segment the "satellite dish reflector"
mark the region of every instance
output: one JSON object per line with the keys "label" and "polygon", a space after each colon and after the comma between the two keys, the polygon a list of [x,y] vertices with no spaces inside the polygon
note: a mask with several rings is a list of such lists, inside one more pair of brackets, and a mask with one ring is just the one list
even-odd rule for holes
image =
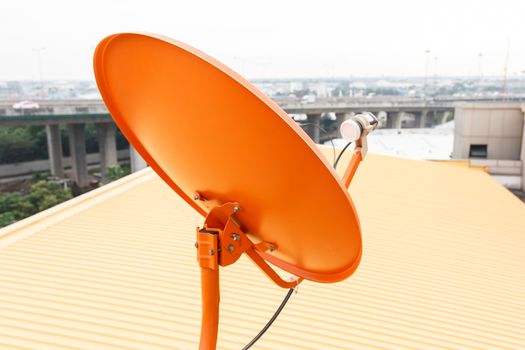
{"label": "satellite dish reflector", "polygon": [[[217,335],[219,286],[218,268],[234,263],[244,252],[277,284],[285,288],[293,288],[303,279],[321,282],[337,282],[349,277],[358,266],[361,254],[361,238],[358,217],[345,185],[349,183],[361,159],[360,148],[356,149],[353,159],[342,182],[311,139],[280,107],[241,76],[209,56],[183,43],[161,36],[130,33],[110,35],[100,42],[95,51],[94,66],[97,84],[109,111],[121,131],[146,161],[172,189],[205,218],[203,226],[197,229],[197,254],[202,273],[203,319],[201,349],[214,349]],[[294,275],[290,280],[282,279],[271,267],[268,262]]]}

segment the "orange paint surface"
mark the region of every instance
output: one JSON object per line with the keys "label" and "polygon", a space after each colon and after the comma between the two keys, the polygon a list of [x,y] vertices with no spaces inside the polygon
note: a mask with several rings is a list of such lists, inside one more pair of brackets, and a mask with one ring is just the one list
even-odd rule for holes
{"label": "orange paint surface", "polygon": [[[361,255],[360,227],[354,206],[346,188],[317,147],[284,111],[245,79],[214,59],[195,49],[172,39],[141,34],[124,33],[107,37],[97,47],[94,59],[96,79],[103,98],[112,116],[129,141],[166,183],[204,217],[213,207],[229,202],[238,202],[241,208],[237,217],[244,231],[276,246],[276,251],[260,254],[269,262],[300,277],[321,282],[335,282],[345,279],[355,271]],[[201,196],[199,200],[192,199],[197,192]]]}

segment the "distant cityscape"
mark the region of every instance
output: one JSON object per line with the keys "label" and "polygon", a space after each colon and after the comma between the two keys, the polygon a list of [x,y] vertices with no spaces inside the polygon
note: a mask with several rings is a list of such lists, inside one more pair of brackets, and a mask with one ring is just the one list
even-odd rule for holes
{"label": "distant cityscape", "polygon": [[[369,139],[369,150],[373,153],[416,159],[460,162],[464,165],[484,169],[498,181],[520,197],[525,199],[525,171],[523,157],[523,109],[525,98],[525,76],[514,75],[510,78],[481,76],[475,77],[368,77],[289,79],[255,79],[251,81],[278,104],[305,132],[317,144],[342,147],[347,143],[341,138],[340,126],[347,119],[364,111],[374,113],[379,120],[379,129]],[[79,194],[95,185],[141,169],[148,165],[129,144],[113,122],[94,81],[63,80],[59,81],[0,81],[0,187],[29,186],[27,180],[37,174],[50,174],[52,178],[75,184]],[[3,222],[14,222],[12,218]]]}
{"label": "distant cityscape", "polygon": [[[253,80],[252,82],[269,96],[275,99],[286,98],[296,98],[305,103],[315,102],[315,98],[342,97],[370,98],[379,96],[423,98],[427,97],[438,98],[466,98],[501,99],[525,97],[525,74],[512,76],[507,79],[500,77],[409,77],[405,78],[385,77],[327,78],[295,79],[275,79]],[[81,99],[101,99],[95,81],[83,81],[69,80],[45,81],[0,81],[0,100],[42,100]]]}

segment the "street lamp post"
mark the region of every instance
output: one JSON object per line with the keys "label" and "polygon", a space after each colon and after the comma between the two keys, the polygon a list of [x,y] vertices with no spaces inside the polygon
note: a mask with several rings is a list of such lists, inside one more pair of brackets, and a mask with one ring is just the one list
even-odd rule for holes
{"label": "street lamp post", "polygon": [[42,70],[41,53],[44,49],[45,51],[45,47],[41,47],[37,48],[34,48],[33,51],[36,51],[37,55],[38,71],[39,75],[40,91],[40,98],[43,99],[44,99],[44,92],[43,81]]}
{"label": "street lamp post", "polygon": [[427,49],[426,51],[425,49],[425,71],[424,88],[424,94],[426,98],[426,94],[428,79],[428,73],[429,59],[429,55],[431,51]]}
{"label": "street lamp post", "polygon": [[436,56],[434,56],[434,75],[433,84],[434,94],[437,89],[437,63],[438,57]]}
{"label": "street lamp post", "polygon": [[478,55],[478,78],[481,82],[482,78],[482,66],[481,64],[483,55],[484,54],[480,53]]}

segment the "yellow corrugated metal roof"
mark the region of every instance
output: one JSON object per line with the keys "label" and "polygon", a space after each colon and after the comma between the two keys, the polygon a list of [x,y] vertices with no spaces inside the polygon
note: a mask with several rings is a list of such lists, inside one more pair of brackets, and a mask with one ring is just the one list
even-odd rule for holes
{"label": "yellow corrugated metal roof", "polygon": [[[524,349],[525,342],[525,205],[483,172],[442,164],[369,155],[357,173],[351,189],[363,228],[364,250],[362,262],[355,275],[342,283],[330,284],[303,283],[267,334],[255,345],[254,349],[420,349],[443,348]],[[0,349],[196,349],[200,330],[200,278],[194,250],[194,227],[202,224],[202,219],[180,199],[149,169],[0,230]],[[239,349],[255,335],[271,316],[286,292],[270,283],[248,259],[242,258],[236,264],[221,270],[221,319],[218,345],[220,349]],[[293,196],[283,195],[293,206]]]}

